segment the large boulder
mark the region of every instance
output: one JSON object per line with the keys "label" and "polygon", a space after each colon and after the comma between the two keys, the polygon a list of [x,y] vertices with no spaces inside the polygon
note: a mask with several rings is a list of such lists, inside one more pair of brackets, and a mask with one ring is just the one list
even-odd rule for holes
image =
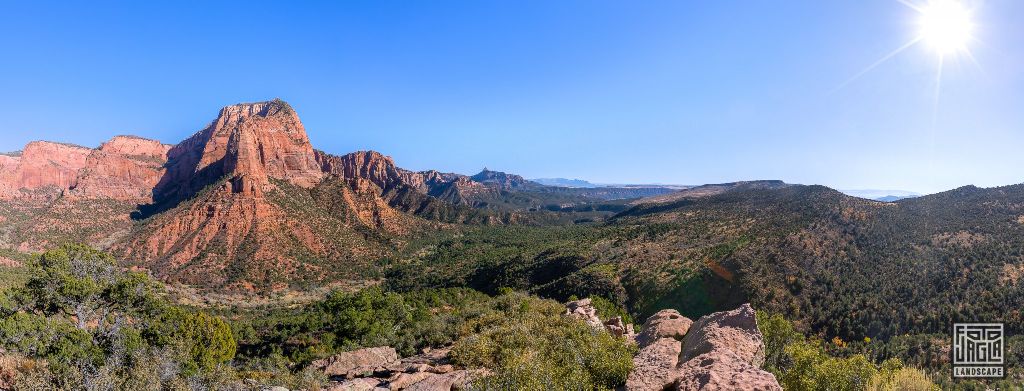
{"label": "large boulder", "polygon": [[677,366],[681,349],[681,342],[671,338],[661,338],[641,349],[633,360],[634,367],[628,376],[626,384],[626,391],[661,391],[672,385],[679,376]]}
{"label": "large boulder", "polygon": [[640,347],[644,347],[654,343],[661,338],[671,338],[682,341],[690,329],[693,322],[689,319],[683,316],[677,311],[673,309],[666,309],[658,312],[648,318],[644,324],[643,329],[636,339]]}
{"label": "large boulder", "polygon": [[682,364],[678,370],[679,376],[674,385],[674,390],[687,391],[727,391],[738,390],[761,391],[781,391],[782,389],[774,375],[750,364],[746,359],[726,350],[720,350],[698,356]]}
{"label": "large boulder", "polygon": [[321,360],[314,361],[311,366],[317,369],[323,370],[327,376],[352,378],[362,376],[363,374],[372,373],[379,368],[384,367],[398,360],[399,357],[395,349],[390,347],[375,347],[373,348],[366,348],[338,354]]}
{"label": "large boulder", "polygon": [[764,361],[764,350],[763,337],[757,327],[755,311],[749,304],[744,304],[735,310],[715,313],[702,317],[691,326],[692,331],[687,334],[683,342],[682,361],[687,361],[703,354],[715,351],[725,350],[730,351],[743,360],[755,367],[760,367]]}
{"label": "large boulder", "polygon": [[636,338],[642,349],[634,359],[634,368],[627,379],[626,390],[633,391],[647,390],[658,391],[666,389],[715,391],[728,390],[776,391],[782,389],[774,375],[758,368],[764,361],[763,337],[757,327],[755,313],[748,303],[734,310],[715,313],[703,317],[693,323],[673,310],[663,310],[648,319],[641,334]]}

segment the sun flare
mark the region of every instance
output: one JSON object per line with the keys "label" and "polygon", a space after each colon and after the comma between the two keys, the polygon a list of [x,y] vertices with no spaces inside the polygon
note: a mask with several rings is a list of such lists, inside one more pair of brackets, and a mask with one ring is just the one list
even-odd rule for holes
{"label": "sun flare", "polygon": [[920,8],[920,38],[940,54],[944,55],[966,50],[968,44],[971,40],[974,26],[971,16],[971,11],[958,1],[954,0],[930,0],[929,3]]}

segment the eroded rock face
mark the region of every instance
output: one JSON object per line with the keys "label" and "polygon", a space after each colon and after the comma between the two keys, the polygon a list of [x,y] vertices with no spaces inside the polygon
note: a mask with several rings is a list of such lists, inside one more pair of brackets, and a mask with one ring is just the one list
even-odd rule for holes
{"label": "eroded rock face", "polygon": [[[86,166],[87,157],[93,151],[89,148],[67,144],[42,141],[28,143],[19,156],[4,155],[0,163],[0,197],[7,199],[22,197],[53,197],[74,186],[77,182],[79,171]],[[32,193],[43,189],[43,192]]]}
{"label": "eroded rock face", "polygon": [[715,313],[702,317],[696,322],[691,322],[674,310],[663,310],[648,319],[638,340],[643,347],[634,359],[634,368],[627,381],[626,390],[649,390],[654,391],[666,389],[691,390],[782,390],[775,376],[758,368],[764,361],[763,337],[757,327],[755,313],[748,303],[734,310]]}
{"label": "eroded rock face", "polygon": [[254,184],[264,188],[269,187],[269,178],[280,179],[301,187],[309,188],[319,183],[323,174],[304,128],[295,111],[284,101],[274,101],[233,105],[223,108],[213,123],[169,151],[168,173],[160,182],[155,190],[158,201],[177,201],[188,197],[222,177],[244,175],[252,179]]}
{"label": "eroded rock face", "polygon": [[337,176],[343,179],[361,178],[369,181],[383,190],[394,186],[403,183],[403,171],[398,168],[390,157],[384,155],[374,151],[360,151],[340,156],[336,156],[317,151],[316,158],[324,172]]}
{"label": "eroded rock face", "polygon": [[682,347],[681,341],[671,338],[660,338],[640,350],[633,360],[634,368],[627,378],[626,391],[661,391],[668,387],[673,385],[680,374],[677,368],[679,357]]}
{"label": "eroded rock face", "polygon": [[156,141],[130,136],[117,136],[94,150],[88,155],[86,165],[80,170],[76,186],[69,192],[71,196],[85,198],[104,198],[134,202],[140,204],[152,202],[153,189],[163,176],[169,146]]}
{"label": "eroded rock face", "polygon": [[163,174],[163,167],[169,147],[156,141],[129,136],[117,136],[96,149],[49,142],[31,142],[18,156],[0,155],[0,199],[52,199],[60,195],[66,195],[72,198],[107,199],[129,202],[145,202],[151,200],[152,190]]}
{"label": "eroded rock face", "polygon": [[680,376],[674,384],[674,389],[685,391],[695,390],[714,391],[749,390],[754,391],[781,391],[782,388],[773,374],[762,370],[752,365],[743,358],[726,350],[702,354],[684,363],[679,369]]}
{"label": "eroded rock face", "polygon": [[400,359],[395,349],[390,347],[375,347],[373,348],[366,348],[338,354],[325,359],[315,361],[310,365],[314,368],[323,370],[326,375],[350,378],[361,377],[360,375],[367,373],[371,374],[378,368],[383,367]]}
{"label": "eroded rock face", "polygon": [[686,335],[682,357],[685,361],[709,352],[725,350],[730,351],[745,361],[756,367],[762,365],[765,357],[763,338],[757,327],[755,311],[749,304],[745,304],[735,310],[715,313],[702,317],[691,327],[692,331]]}
{"label": "eroded rock face", "polygon": [[658,312],[651,316],[645,321],[642,331],[637,337],[637,341],[640,346],[644,347],[655,342],[661,338],[672,338],[678,340],[682,340],[687,334],[693,323],[690,319],[683,316],[677,311],[673,309],[666,309]]}

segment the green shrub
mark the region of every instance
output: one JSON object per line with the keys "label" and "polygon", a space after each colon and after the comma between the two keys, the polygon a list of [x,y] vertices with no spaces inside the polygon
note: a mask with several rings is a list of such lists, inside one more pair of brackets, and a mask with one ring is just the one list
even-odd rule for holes
{"label": "green shrub", "polygon": [[469,367],[487,367],[496,374],[480,380],[478,386],[484,389],[513,389],[534,390],[557,389],[611,389],[623,384],[632,366],[632,357],[637,347],[600,330],[594,330],[582,322],[562,315],[564,307],[557,302],[539,299],[521,294],[507,294],[495,299],[492,307],[494,311],[469,322],[463,327],[464,337],[457,342],[451,353],[454,362]]}
{"label": "green shrub", "polygon": [[182,354],[184,369],[187,373],[193,373],[198,370],[209,370],[233,358],[237,347],[230,326],[225,322],[204,312],[192,311],[175,306],[169,306],[152,320],[149,327],[142,333],[154,346],[165,347],[171,347]]}
{"label": "green shrub", "polygon": [[110,255],[81,245],[66,245],[34,257],[28,264],[29,276],[21,287],[13,287],[12,299],[0,313],[0,347],[27,357],[46,360],[45,368],[28,372],[19,381],[19,389],[123,389],[230,388],[237,379],[230,368],[222,365],[234,356],[236,347],[232,332],[226,322],[207,313],[172,304],[163,298],[159,286],[144,274],[127,272],[117,267]]}

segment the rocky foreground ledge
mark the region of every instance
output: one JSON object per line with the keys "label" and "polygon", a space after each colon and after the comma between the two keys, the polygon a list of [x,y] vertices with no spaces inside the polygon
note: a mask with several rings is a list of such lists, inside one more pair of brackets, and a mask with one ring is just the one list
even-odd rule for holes
{"label": "rocky foreground ledge", "polygon": [[[633,360],[634,366],[623,389],[627,391],[696,390],[714,391],[735,390],[773,391],[782,389],[774,375],[759,368],[765,358],[763,338],[756,324],[755,312],[748,303],[734,310],[715,313],[702,317],[695,322],[670,309],[660,311],[646,320],[639,334],[634,333],[633,325],[624,323],[619,316],[602,322],[588,298],[567,303],[566,315],[580,319],[592,327],[635,342],[641,348]],[[323,372],[333,380],[326,391],[374,391],[395,390],[430,391],[469,390],[474,380],[491,374],[487,369],[456,368],[449,360],[449,348],[429,350],[413,357],[399,358],[396,350],[390,347],[373,347],[342,353],[311,363],[313,367]],[[270,391],[285,391],[279,387]]]}

